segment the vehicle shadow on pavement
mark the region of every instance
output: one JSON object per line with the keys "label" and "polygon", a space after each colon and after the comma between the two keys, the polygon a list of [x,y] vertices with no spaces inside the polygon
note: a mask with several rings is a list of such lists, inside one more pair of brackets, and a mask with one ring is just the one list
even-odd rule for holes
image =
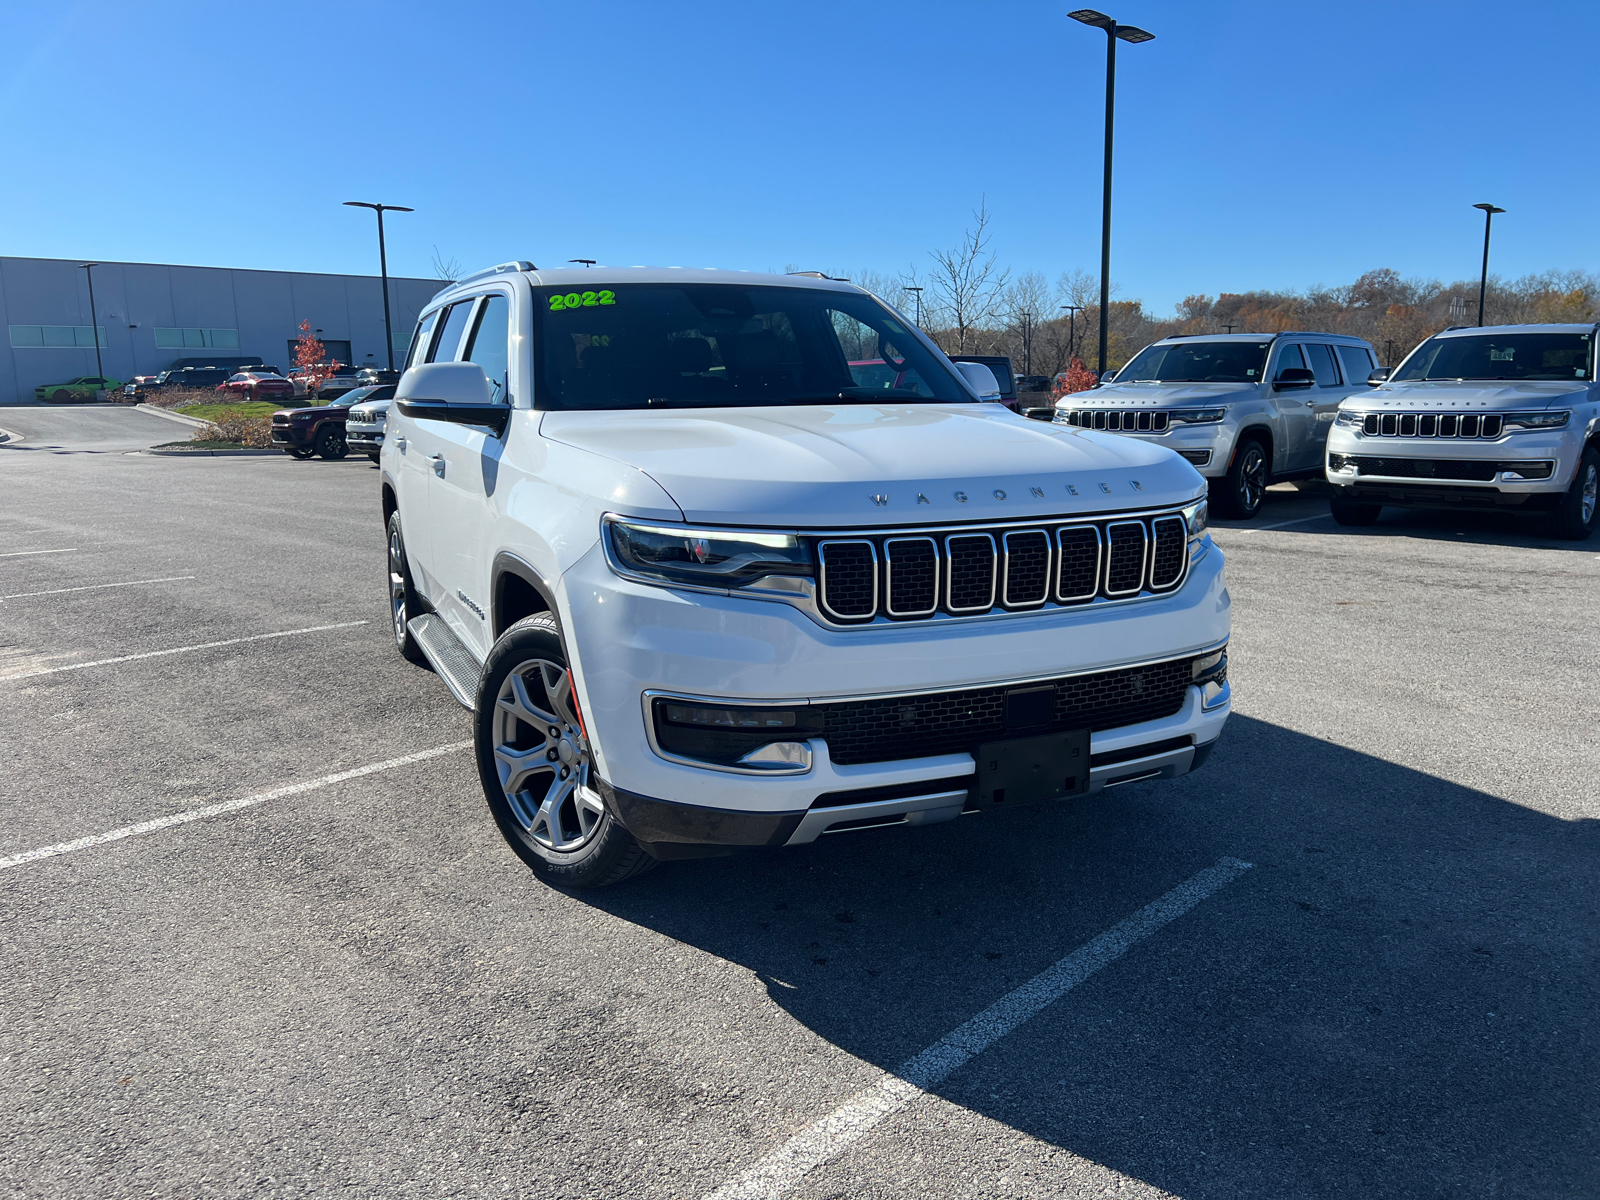
{"label": "vehicle shadow on pavement", "polygon": [[1600,1060],[1595,993],[1600,822],[1557,820],[1485,793],[1237,714],[1206,770],[1174,783],[1134,785],[1062,806],[964,818],[943,826],[836,835],[808,848],[670,865],[634,885],[585,897],[597,907],[754,970],[775,1002],[821,1038],[890,1071],[1035,974],[1222,856],[1252,861],[1253,869],[1103,970],[951,1076],[937,1091],[949,1101],[1178,1195],[1596,1195]]}

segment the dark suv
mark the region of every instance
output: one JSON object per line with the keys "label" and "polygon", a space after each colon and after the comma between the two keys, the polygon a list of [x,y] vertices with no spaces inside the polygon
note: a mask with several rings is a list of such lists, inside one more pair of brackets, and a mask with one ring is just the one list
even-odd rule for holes
{"label": "dark suv", "polygon": [[271,416],[271,438],[273,446],[284,449],[292,458],[307,459],[316,454],[327,460],[345,459],[349,451],[345,427],[350,405],[340,403],[315,407],[278,410]]}

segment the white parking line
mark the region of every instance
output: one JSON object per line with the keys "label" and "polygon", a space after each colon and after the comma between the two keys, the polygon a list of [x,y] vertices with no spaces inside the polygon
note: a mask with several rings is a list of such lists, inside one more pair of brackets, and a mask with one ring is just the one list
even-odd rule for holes
{"label": "white parking line", "polygon": [[102,589],[195,579],[195,576],[181,576],[93,585],[89,585],[0,596],[0,601]]}
{"label": "white parking line", "polygon": [[170,655],[181,654],[263,640],[277,639],[311,633],[355,627],[369,623],[366,619],[256,635],[120,656],[106,659],[1,675],[0,682],[42,676]]}
{"label": "white parking line", "polygon": [[1250,863],[1225,857],[1062,959],[1006,996],[806,1129],[709,1196],[708,1200],[773,1200],[794,1186],[813,1168],[842,1152],[886,1117],[892,1115],[1105,966],[1121,957],[1136,943],[1164,927],[1252,867]]}
{"label": "white parking line", "polygon": [[72,552],[76,552],[78,548],[63,548],[61,549],[51,549],[23,551],[0,553],[0,558],[50,554]]}
{"label": "white parking line", "polygon": [[0,870],[47,858],[66,854],[130,837],[150,833],[333,785],[351,779],[435,758],[471,746],[471,741],[464,741],[337,773],[253,796],[235,799],[151,820],[63,843],[56,844],[0,858]]}
{"label": "white parking line", "polygon": [[1279,529],[1312,522],[1332,519],[1331,514],[1325,513],[1314,516],[1267,525],[1240,528],[1228,527],[1222,527],[1230,534],[1246,534]]}

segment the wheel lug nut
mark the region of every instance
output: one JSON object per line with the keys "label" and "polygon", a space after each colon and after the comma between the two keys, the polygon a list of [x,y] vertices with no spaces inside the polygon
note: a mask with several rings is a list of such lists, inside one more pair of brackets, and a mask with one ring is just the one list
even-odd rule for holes
{"label": "wheel lug nut", "polygon": [[558,757],[558,752],[554,749],[550,749],[547,753],[547,759],[550,761],[555,761]]}
{"label": "wheel lug nut", "polygon": [[551,738],[560,738],[561,730],[554,726],[551,726],[549,731]]}
{"label": "wheel lug nut", "polygon": [[563,766],[560,770],[559,777],[562,779],[566,779],[569,774],[569,769]]}

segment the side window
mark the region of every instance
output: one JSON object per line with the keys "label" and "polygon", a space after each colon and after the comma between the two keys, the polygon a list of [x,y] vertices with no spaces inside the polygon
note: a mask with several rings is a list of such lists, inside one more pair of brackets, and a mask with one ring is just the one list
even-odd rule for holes
{"label": "side window", "polygon": [[1368,376],[1375,368],[1371,361],[1370,352],[1363,347],[1340,345],[1338,351],[1347,382],[1353,386],[1357,384],[1364,384]]}
{"label": "side window", "polygon": [[1338,387],[1340,380],[1332,348],[1325,344],[1310,344],[1305,347],[1319,387]]}
{"label": "side window", "polygon": [[470,299],[453,304],[447,311],[433,351],[428,358],[428,362],[447,362],[456,361],[461,339],[475,301]]}
{"label": "side window", "polygon": [[425,360],[432,333],[440,313],[436,310],[422,317],[414,333],[405,364],[406,368],[418,365]]}
{"label": "side window", "polygon": [[1306,363],[1301,351],[1301,346],[1294,344],[1290,344],[1280,347],[1274,379],[1279,378],[1285,369],[1294,368],[1306,369]]}
{"label": "side window", "polygon": [[496,294],[488,297],[483,306],[464,360],[480,365],[491,382],[494,403],[507,403],[508,385],[509,299],[503,295]]}

